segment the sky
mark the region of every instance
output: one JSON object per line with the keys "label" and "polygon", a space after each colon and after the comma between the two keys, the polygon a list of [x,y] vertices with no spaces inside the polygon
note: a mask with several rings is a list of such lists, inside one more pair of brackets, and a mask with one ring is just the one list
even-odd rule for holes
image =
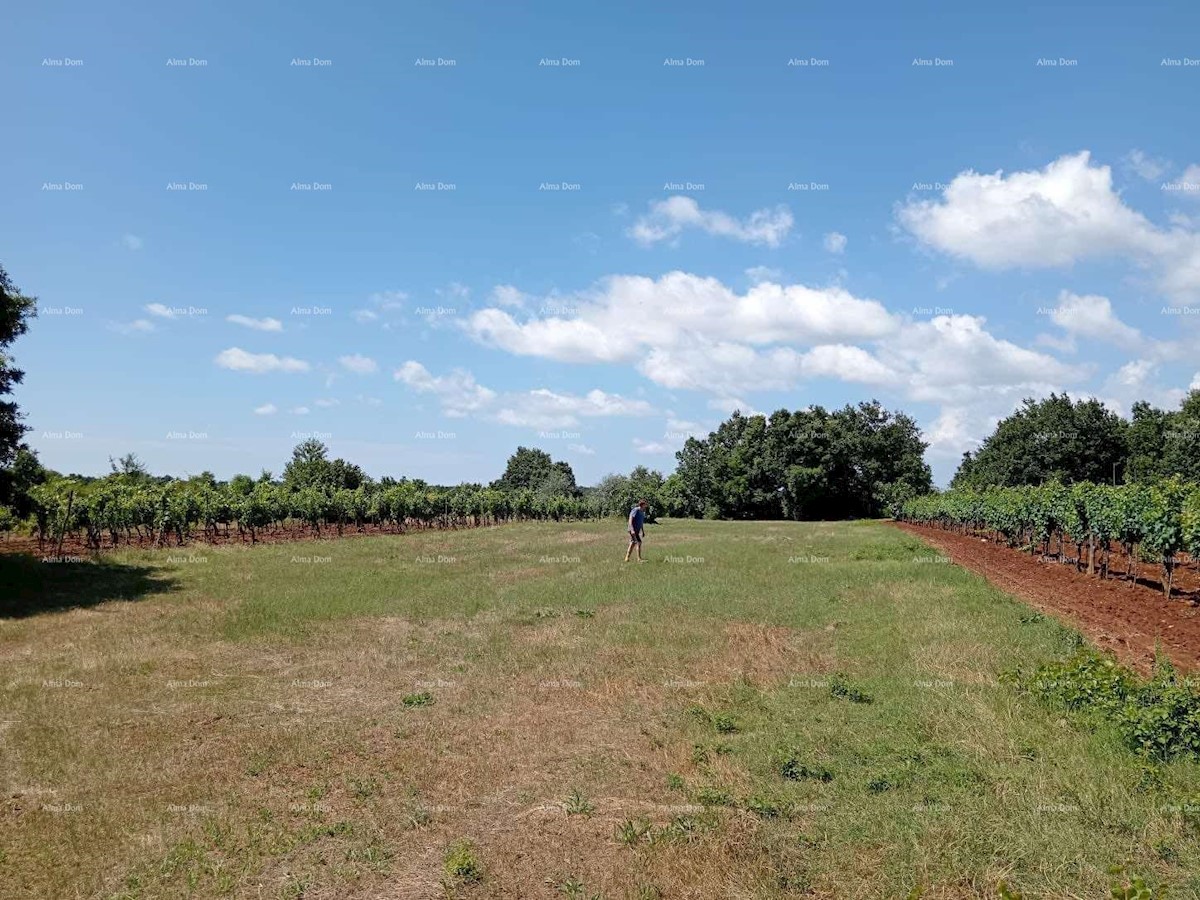
{"label": "sky", "polygon": [[582,485],[641,464],[669,472],[686,437],[706,434],[728,415],[877,400],[920,423],[937,483],[946,484],[960,459],[1027,396],[1096,396],[1124,415],[1138,398],[1172,409],[1200,380],[1200,7],[1196,3],[991,5],[952,3],[228,3],[202,5],[39,3],[9,9],[0,72],[6,139],[0,146],[0,261],[23,292],[39,297],[39,318],[10,350],[27,377],[16,393],[42,463],[61,471],[102,475],[110,458],[134,451],[157,474],[280,472],[296,442],[313,435],[375,477],[408,475],[439,483],[492,480],[518,445],[537,446],[570,463]]}

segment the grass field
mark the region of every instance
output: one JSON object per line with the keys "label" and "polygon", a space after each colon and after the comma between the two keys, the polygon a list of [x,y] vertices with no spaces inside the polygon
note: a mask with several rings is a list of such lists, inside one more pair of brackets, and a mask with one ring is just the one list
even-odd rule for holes
{"label": "grass field", "polygon": [[1079,637],[942,559],[916,539],[882,523],[733,523],[669,521],[648,529],[646,564],[621,564],[623,523],[544,524],[278,545],[118,553],[100,565],[0,559],[15,615],[0,620],[0,896],[51,898],[733,897],[996,898],[1001,880],[1030,899],[1107,897],[1116,864],[1179,897],[1200,897],[1200,767],[1186,761],[1151,767],[1104,730],[1087,731],[1026,699],[997,675],[1068,654]]}

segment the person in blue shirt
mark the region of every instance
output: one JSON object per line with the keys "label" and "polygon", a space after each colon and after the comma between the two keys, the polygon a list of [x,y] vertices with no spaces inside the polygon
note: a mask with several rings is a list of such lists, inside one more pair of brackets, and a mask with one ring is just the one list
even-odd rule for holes
{"label": "person in blue shirt", "polygon": [[633,551],[636,545],[638,561],[643,563],[642,550],[642,540],[644,533],[644,525],[646,517],[647,501],[642,499],[631,509],[628,520],[628,531],[630,539],[629,547],[626,554],[625,562],[629,561]]}

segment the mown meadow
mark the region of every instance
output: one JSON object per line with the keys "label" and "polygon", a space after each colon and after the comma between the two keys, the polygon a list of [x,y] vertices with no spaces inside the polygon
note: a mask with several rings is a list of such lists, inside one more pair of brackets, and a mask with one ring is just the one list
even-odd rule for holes
{"label": "mown meadow", "polygon": [[1082,638],[885,523],[716,522],[668,519],[647,529],[646,563],[625,563],[622,521],[549,522],[276,544],[117,551],[96,562],[44,563],[32,557],[0,557],[7,608],[0,609],[0,774],[5,786],[0,833],[0,896],[17,898],[774,897],[1098,897],[1143,878],[1150,896],[1200,896],[1200,766],[1186,754],[1160,760],[1134,751],[1115,726],[1040,702],[1020,679],[1078,652]]}

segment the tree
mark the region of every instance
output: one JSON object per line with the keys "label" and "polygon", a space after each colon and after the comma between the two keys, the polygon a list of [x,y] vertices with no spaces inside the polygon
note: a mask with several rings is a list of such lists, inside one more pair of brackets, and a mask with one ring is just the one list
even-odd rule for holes
{"label": "tree", "polygon": [[[23,380],[24,372],[14,367],[6,349],[12,342],[27,331],[28,321],[36,316],[36,298],[24,296],[12,282],[4,268],[0,265],[0,399],[11,394],[14,387]],[[22,437],[28,429],[21,421],[22,416],[15,402],[4,400],[0,402],[0,466],[7,466],[13,459],[17,451]]]}
{"label": "tree", "polygon": [[133,483],[138,483],[150,480],[150,474],[147,467],[136,454],[129,452],[115,461],[111,456],[109,460],[111,473],[115,476],[120,476],[122,480]]}
{"label": "tree", "polygon": [[491,484],[491,488],[508,491],[528,489],[538,492],[555,492],[571,496],[578,493],[575,477],[570,465],[563,461],[555,462],[548,453],[540,449],[521,446],[509,457],[503,476]]}
{"label": "tree", "polygon": [[1200,388],[1191,391],[1184,399],[1179,410],[1170,416],[1165,433],[1163,474],[1176,475],[1193,482],[1200,482]]}
{"label": "tree", "polygon": [[29,492],[32,488],[47,481],[50,475],[41,464],[36,455],[28,446],[22,444],[16,452],[11,466],[7,469],[0,469],[0,507],[11,507],[16,517],[23,520],[31,514],[33,505]]}
{"label": "tree", "polygon": [[1137,401],[1132,405],[1130,426],[1128,430],[1128,460],[1125,468],[1127,480],[1152,480],[1166,475],[1166,451],[1167,433],[1172,414],[1152,406],[1144,401]]}
{"label": "tree", "polygon": [[332,465],[328,459],[328,449],[324,443],[315,438],[310,438],[297,445],[293,450],[291,459],[284,468],[283,481],[291,490],[301,490],[306,488],[329,485],[332,481]]}
{"label": "tree", "polygon": [[1105,482],[1123,480],[1129,456],[1129,423],[1094,399],[1074,401],[1066,395],[1052,394],[1042,401],[1027,399],[1019,410],[1000,422],[972,457],[965,458],[952,482],[953,488],[979,488],[990,486],[1038,485],[1056,480],[1068,484],[1082,481]]}
{"label": "tree", "polygon": [[903,413],[889,413],[876,400],[830,412],[819,406],[793,412],[781,408],[769,417],[734,414],[704,440],[690,438],[677,455],[677,469],[671,480],[669,495],[678,513],[705,517],[758,519],[783,517],[801,519],[877,516],[889,512],[899,500],[929,491],[932,475],[922,456],[926,447],[915,421]]}

